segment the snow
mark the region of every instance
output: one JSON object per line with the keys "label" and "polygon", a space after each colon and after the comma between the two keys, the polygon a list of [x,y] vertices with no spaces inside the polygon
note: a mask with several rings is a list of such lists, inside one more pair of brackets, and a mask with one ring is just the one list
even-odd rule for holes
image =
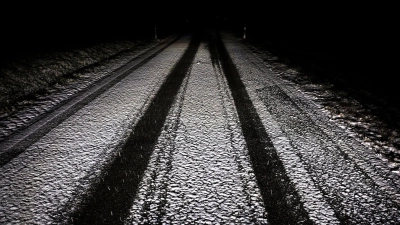
{"label": "snow", "polygon": [[204,43],[200,47],[191,70],[186,78],[175,103],[167,119],[166,127],[160,137],[139,190],[138,196],[131,210],[131,215],[127,221],[132,224],[153,223],[160,221],[164,223],[190,224],[197,223],[248,223],[267,224],[266,215],[260,193],[250,163],[247,151],[231,96],[223,74],[212,65],[209,53]]}
{"label": "snow", "polygon": [[[273,138],[274,145],[279,153],[289,175],[295,183],[300,194],[304,194],[305,207],[313,218],[317,219],[318,223],[333,223],[329,220],[335,221],[333,210],[342,216],[349,216],[354,223],[362,223],[362,221],[369,221],[373,223],[379,223],[382,219],[374,217],[379,214],[392,223],[399,222],[399,212],[396,208],[398,203],[399,181],[383,162],[377,159],[375,152],[371,149],[365,148],[357,139],[349,138],[348,133],[340,127],[340,123],[333,123],[320,111],[322,107],[313,102],[311,97],[295,87],[296,85],[277,76],[272,69],[268,69],[260,59],[254,59],[254,54],[235,42],[233,37],[228,36],[226,41],[228,50],[240,73],[248,91],[269,135]],[[364,203],[356,196],[361,193],[372,200]],[[293,169],[293,167],[300,167],[302,172]],[[353,207],[360,208],[358,212],[353,211]],[[326,208],[326,202],[333,208]],[[316,198],[322,194],[324,199]],[[311,195],[309,191],[316,191]],[[308,185],[311,189],[306,188]]]}
{"label": "snow", "polygon": [[[68,215],[62,214],[73,209],[74,205],[79,203],[79,196],[83,195],[91,183],[99,174],[100,169],[107,163],[118,150],[118,145],[127,138],[129,129],[133,126],[155,93],[174,64],[183,53],[187,45],[188,37],[184,37],[158,55],[149,62],[138,69],[70,117],[38,141],[32,145],[21,154],[0,169],[0,192],[2,193],[0,203],[0,216],[9,222],[21,221],[23,223],[53,223],[56,218],[68,219]],[[19,213],[15,214],[9,211],[12,207],[17,207]]]}
{"label": "snow", "polygon": [[[364,105],[344,93],[340,94],[333,91],[330,83],[316,84],[306,80],[294,69],[289,69],[277,62],[277,58],[267,52],[250,51],[234,37],[225,34],[224,41],[240,73],[255,107],[283,163],[288,176],[295,185],[307,212],[316,224],[338,224],[339,220],[349,216],[352,223],[399,223],[400,175],[397,143],[400,133],[391,129]],[[206,45],[203,43],[172,107],[141,184],[127,223],[158,220],[171,223],[196,222],[210,223],[217,221],[221,222],[248,223],[255,221],[267,224],[267,216],[251,166],[231,95],[222,72],[212,65]],[[146,108],[165,77],[187,47],[190,37],[185,36],[63,122],[17,157],[0,169],[0,223],[54,223],[57,219],[66,220],[87,189],[100,173],[102,167],[118,153],[119,147]],[[12,64],[14,71],[1,68],[2,78],[29,71],[35,75],[44,74],[45,80],[52,76],[62,76],[71,72],[75,78],[60,82],[40,95],[36,95],[37,99],[20,102],[11,114],[2,114],[0,130],[0,140],[28,124],[37,117],[46,113],[75,94],[111,73],[147,48],[126,52],[116,59],[102,60],[130,47],[132,43],[123,43],[118,46],[104,46],[105,52],[98,51],[97,59],[90,58],[88,49]],[[5,91],[7,82],[2,81],[0,91]],[[98,67],[90,67],[94,62],[100,62]],[[21,83],[27,84],[32,81],[28,78]],[[388,157],[391,152],[395,157]]]}
{"label": "snow", "polygon": [[[157,44],[153,42],[146,43],[121,41],[121,42],[99,44],[95,46],[64,52],[43,53],[13,61],[6,66],[0,67],[0,72],[2,75],[0,79],[0,100],[1,104],[0,113],[0,141],[5,139],[19,129],[25,127],[41,115],[50,111],[79,92],[89,87],[94,83],[99,80],[110,75],[114,71],[142,53]],[[22,101],[17,101],[18,98],[22,98]],[[29,99],[26,95],[32,96]],[[19,86],[24,83],[27,85]],[[41,82],[46,79],[45,83]],[[51,85],[54,81],[55,85]]]}

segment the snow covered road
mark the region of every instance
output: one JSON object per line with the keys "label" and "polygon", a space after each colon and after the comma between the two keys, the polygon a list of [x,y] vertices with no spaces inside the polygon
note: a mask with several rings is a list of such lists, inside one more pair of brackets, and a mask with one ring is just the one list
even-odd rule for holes
{"label": "snow covered road", "polygon": [[284,164],[288,175],[296,186],[306,209],[312,218],[327,224],[332,224],[333,214],[341,223],[352,224],[396,224],[400,222],[400,204],[399,179],[383,163],[373,151],[362,146],[359,141],[346,136],[346,132],[327,118],[324,114],[321,107],[292,84],[281,79],[250,51],[246,49],[230,36],[225,36],[224,41],[228,51],[236,65],[252,101],[275,148]]}
{"label": "snow covered road", "polygon": [[222,224],[226,223],[241,224],[266,224],[266,215],[257,184],[252,170],[237,116],[225,79],[218,69],[212,63],[208,49],[203,42],[199,49],[191,69],[172,109],[162,134],[159,139],[133,208],[128,223],[135,224],[139,223],[150,224],[164,223],[169,224]]}
{"label": "snow covered road", "polygon": [[71,116],[50,131],[17,156],[0,168],[0,224],[7,224],[176,224],[400,224],[400,183],[398,178],[368,149],[325,116],[319,105],[292,83],[282,80],[261,60],[229,33],[217,34],[209,31],[199,36],[184,35]]}
{"label": "snow covered road", "polygon": [[66,208],[73,209],[73,205],[79,203],[78,199],[98,175],[106,162],[111,159],[118,149],[118,147],[127,137],[132,128],[147,106],[174,64],[181,56],[187,47],[189,36],[185,36],[144,65],[138,69],[63,122],[46,135],[0,169],[0,223],[11,222],[17,224],[45,224],[64,217],[59,213]]}

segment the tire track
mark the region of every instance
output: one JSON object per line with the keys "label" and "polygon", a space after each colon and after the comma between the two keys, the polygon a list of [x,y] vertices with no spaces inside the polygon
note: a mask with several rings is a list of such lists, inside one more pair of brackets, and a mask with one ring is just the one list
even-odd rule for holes
{"label": "tire track", "polygon": [[145,114],[141,117],[117,158],[109,165],[105,168],[101,177],[100,182],[95,184],[89,192],[90,196],[74,214],[74,223],[79,224],[122,224],[125,219],[129,214],[129,210],[136,194],[139,183],[147,166],[149,160],[170,108],[187,73],[191,65],[200,43],[200,34],[194,33],[188,48],[184,54],[172,70],[150,104]]}
{"label": "tire track", "polygon": [[[179,100],[172,109],[167,119],[167,123],[159,139],[147,171],[141,185],[138,196],[133,205],[130,216],[127,221],[128,224],[172,224],[217,223],[267,224],[266,215],[249,159],[232,99],[221,71],[212,64],[208,49],[202,44],[195,58],[196,62],[187,79],[188,84],[181,87]],[[175,125],[178,119],[177,130],[172,129]]]}
{"label": "tire track", "polygon": [[376,160],[371,160],[371,153],[362,148],[348,137],[340,137],[344,132],[339,130],[330,120],[329,124],[315,108],[303,94],[290,84],[283,82],[271,72],[264,69],[261,63],[254,62],[254,56],[248,52],[243,54],[244,49],[238,45],[230,48],[231,52],[241,51],[242,55],[236,55],[235,63],[241,63],[240,68],[244,75],[245,84],[254,90],[252,96],[262,101],[262,106],[266,111],[261,113],[265,119],[264,124],[269,134],[273,136],[274,145],[281,146],[280,139],[286,139],[292,149],[288,151],[282,150],[287,154],[296,154],[306,170],[304,174],[311,177],[316,187],[322,195],[323,200],[334,210],[336,216],[342,224],[394,224],[398,223],[400,210],[397,197],[399,191],[393,188],[395,181],[384,177],[385,171],[376,164]]}
{"label": "tire track", "polygon": [[226,77],[233,96],[245,139],[256,176],[263,198],[266,209],[268,213],[268,221],[272,224],[312,224],[308,214],[304,207],[296,190],[286,174],[285,169],[270,139],[265,130],[253,104],[240,77],[240,76],[221,39],[218,35],[215,39],[210,41],[210,44],[214,46],[211,52],[215,62],[219,61]]}
{"label": "tire track", "polygon": [[173,155],[176,149],[175,144],[175,140],[182,110],[182,105],[184,100],[188,82],[190,75],[190,68],[181,88],[177,96],[176,101],[171,108],[171,111],[168,116],[164,127],[158,140],[158,142],[150,159],[149,164],[139,187],[137,196],[131,209],[129,218],[127,219],[128,223],[138,223],[142,224],[151,221],[156,224],[160,223],[165,214],[166,196],[168,192],[170,175],[172,168]]}
{"label": "tire track", "polygon": [[66,100],[57,105],[48,113],[41,115],[29,122],[25,128],[17,131],[0,142],[0,168],[23,152],[33,143],[38,140],[64,121],[66,119],[82,108],[101,94],[130,74],[135,70],[149,61],[166,48],[179,39],[179,36],[168,42],[140,55],[126,64],[126,65],[116,70],[112,75],[105,77],[94,83],[84,91],[75,95],[71,100]]}
{"label": "tire track", "polygon": [[122,145],[127,139],[132,129],[148,107],[149,103],[166,79],[169,72],[187,49],[190,39],[190,35],[185,35],[151,60],[134,71],[60,124],[0,169],[0,223],[21,224],[59,224],[71,222],[70,218],[71,214],[81,201],[92,183],[98,179],[102,172],[102,168],[110,162],[118,155]]}

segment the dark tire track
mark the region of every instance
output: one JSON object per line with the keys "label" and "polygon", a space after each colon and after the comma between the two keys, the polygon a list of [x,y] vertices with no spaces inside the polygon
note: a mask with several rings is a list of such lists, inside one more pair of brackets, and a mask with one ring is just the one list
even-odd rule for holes
{"label": "dark tire track", "polygon": [[[312,219],[317,218],[311,214],[321,216],[325,209],[315,210],[319,207],[309,207],[307,196],[318,196],[331,210],[331,217],[335,217],[340,224],[399,224],[398,207],[398,189],[394,186],[396,179],[391,177],[388,170],[380,163],[372,150],[364,146],[362,141],[351,135],[346,128],[326,114],[326,112],[313,97],[293,83],[282,78],[275,70],[281,71],[268,63],[264,63],[261,58],[253,58],[254,53],[242,46],[235,44],[231,37],[224,35],[224,40],[228,43],[227,48],[238,68],[253,100],[267,131],[275,145],[286,167],[293,171],[288,173],[298,188],[298,192],[303,196],[304,204]],[[294,174],[301,178],[303,174],[312,178],[314,188],[318,190],[315,195],[295,180]],[[296,154],[304,169],[301,175],[293,170],[292,164],[288,164],[285,158],[291,154]],[[286,143],[282,143],[280,137],[287,139]],[[287,74],[294,72],[287,70]]]}
{"label": "dark tire track", "polygon": [[[165,217],[166,211],[166,206],[167,202],[166,197],[168,193],[169,179],[172,169],[173,156],[176,149],[174,140],[175,140],[181,117],[182,107],[185,96],[187,90],[188,82],[190,76],[190,72],[191,68],[189,68],[188,74],[185,78],[183,82],[183,87],[180,93],[176,96],[175,103],[171,106],[171,110],[174,111],[175,117],[173,120],[166,118],[166,125],[162,128],[168,131],[168,133],[166,136],[166,143],[163,143],[158,153],[152,153],[157,154],[156,165],[153,166],[158,170],[153,170],[151,176],[151,182],[149,190],[146,194],[145,199],[154,199],[156,198],[159,202],[156,213],[157,217],[157,224],[162,224],[162,218]],[[144,224],[149,223],[143,221],[150,221],[151,202],[145,202],[141,210],[140,224]],[[161,184],[157,187],[157,178],[162,180]],[[166,162],[162,162],[165,155],[166,157]],[[162,174],[160,174],[161,169],[162,170],[166,171]],[[132,222],[128,218],[127,222],[128,221]],[[175,106],[177,109],[173,110]],[[163,135],[161,133],[160,137]],[[161,190],[156,190],[158,188]],[[169,146],[170,148],[166,147]]]}
{"label": "dark tire track", "polygon": [[150,104],[145,114],[141,117],[117,158],[103,170],[100,181],[94,185],[90,190],[87,198],[83,200],[82,206],[74,212],[70,222],[77,224],[123,224],[123,222],[129,214],[129,211],[135,197],[140,182],[161,131],[170,108],[189,69],[200,44],[201,38],[199,33],[194,33],[188,48],[184,54],[172,70]]}
{"label": "dark tire track", "polygon": [[268,221],[272,224],[313,224],[304,208],[299,196],[294,186],[290,181],[272,143],[265,130],[253,104],[252,103],[238,72],[218,33],[210,39],[210,52],[214,63],[220,63],[228,82],[229,88],[231,89],[235,104],[249,152],[250,157],[252,164],[268,214]]}
{"label": "dark tire track", "polygon": [[128,65],[140,57],[145,57],[150,52],[146,52],[140,55],[131,61],[127,63],[128,69],[124,66],[115,71],[116,75],[115,77],[111,77],[107,76],[94,83],[84,91],[77,94],[72,98],[63,102],[56,106],[50,112],[40,116],[32,121],[22,130],[17,131],[13,134],[7,137],[4,141],[0,142],[0,168],[23,152],[33,143],[34,143],[60,124],[69,117],[99,96],[100,95],[138,68],[150,60],[173,43],[178,40],[180,36],[178,36],[171,41],[160,48],[139,62],[132,66]]}

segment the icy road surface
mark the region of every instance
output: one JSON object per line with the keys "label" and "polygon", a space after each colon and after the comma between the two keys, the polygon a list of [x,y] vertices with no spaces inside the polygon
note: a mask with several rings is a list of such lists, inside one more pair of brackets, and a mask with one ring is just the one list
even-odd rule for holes
{"label": "icy road surface", "polygon": [[119,144],[124,141],[130,130],[145,109],[154,94],[162,83],[171,68],[184,52],[191,37],[185,36],[127,77],[62,123],[22,153],[0,169],[0,224],[11,222],[17,224],[47,224],[60,217],[66,207],[71,208],[70,204],[75,205],[79,200],[78,196],[87,189],[93,179],[99,174],[102,167],[112,155]]}
{"label": "icy road surface", "polygon": [[[218,45],[219,35],[205,34],[198,48],[193,48],[190,35],[183,36],[161,52],[65,120],[17,156],[0,168],[0,224],[47,224],[74,223],[72,214],[79,215],[81,205],[94,182],[99,182],[104,166],[117,159],[124,142],[134,134],[135,127],[147,112],[156,97],[176,65],[189,49],[198,49],[169,110],[144,174],[134,174],[141,178],[138,190],[125,218],[115,218],[116,223],[139,224],[279,224],[283,221],[298,224],[400,224],[400,180],[373,152],[327,116],[322,107],[293,83],[279,78],[267,63],[254,54],[235,37],[227,33],[221,33],[222,45]],[[275,155],[282,168],[263,173],[255,164],[269,166],[261,155]],[[266,139],[258,143],[266,143],[259,159],[250,156],[250,142],[255,137]],[[258,133],[244,133],[243,115],[251,117]],[[293,217],[295,221],[280,217],[270,213],[290,209],[301,213]],[[287,190],[294,186],[294,192],[279,190],[282,186],[272,184],[278,177],[283,183],[288,180]],[[267,197],[275,194],[280,202],[271,203]],[[109,214],[103,216],[114,221],[112,209]],[[240,83],[234,83],[234,76],[240,76]],[[249,109],[244,109],[245,100],[251,104]],[[245,114],[253,108],[256,115]],[[247,92],[241,96],[237,96],[241,89]],[[111,187],[110,193],[119,192]]]}
{"label": "icy road surface", "polygon": [[202,44],[199,49],[192,67],[181,88],[156,147],[136,200],[132,208],[132,214],[128,222],[134,224],[154,224],[159,222],[169,224],[222,224],[226,223],[241,224],[249,224],[253,223],[266,224],[266,215],[261,197],[251,167],[235,109],[224,77],[217,69],[213,67],[208,49]]}
{"label": "icy road surface", "polygon": [[[282,80],[260,59],[242,45],[238,44],[237,39],[231,36],[225,36],[224,41],[228,51],[237,67],[250,96],[276,149],[285,165],[287,171],[297,188],[311,217],[319,218],[324,220],[325,216],[317,212],[327,206],[315,204],[315,200],[323,200],[333,209],[336,217],[344,223],[357,224],[400,224],[400,185],[398,177],[390,171],[371,149],[366,148],[358,141],[348,136],[345,131],[327,117],[318,104],[314,102],[307,95],[296,88],[293,84]],[[314,190],[319,192],[311,194]]]}

